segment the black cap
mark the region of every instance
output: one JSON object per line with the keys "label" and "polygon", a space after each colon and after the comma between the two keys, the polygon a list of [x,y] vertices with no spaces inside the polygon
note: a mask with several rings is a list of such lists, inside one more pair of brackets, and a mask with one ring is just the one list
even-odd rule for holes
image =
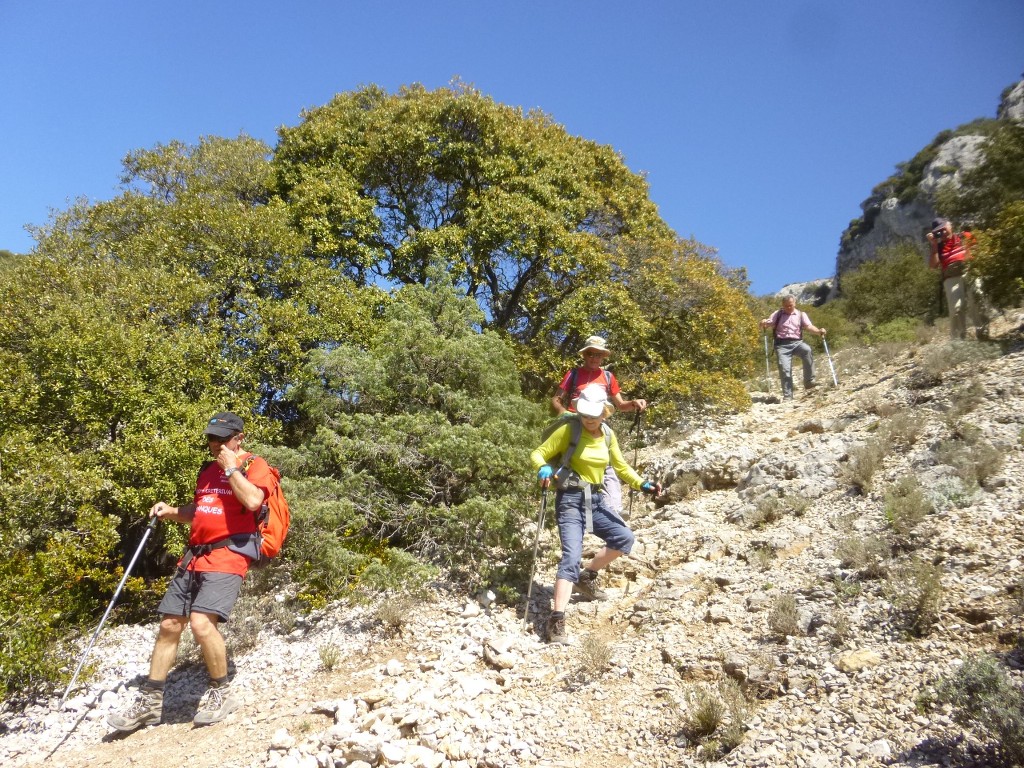
{"label": "black cap", "polygon": [[931,229],[934,230],[940,227],[944,227],[945,225],[950,224],[948,220],[944,218],[934,218],[931,224]]}
{"label": "black cap", "polygon": [[241,417],[231,412],[220,412],[210,418],[203,434],[224,438],[229,438],[236,434],[244,431],[244,423]]}

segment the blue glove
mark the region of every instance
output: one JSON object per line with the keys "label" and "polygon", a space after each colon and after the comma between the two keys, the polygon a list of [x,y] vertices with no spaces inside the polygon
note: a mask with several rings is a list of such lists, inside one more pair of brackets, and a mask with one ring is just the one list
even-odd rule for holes
{"label": "blue glove", "polygon": [[551,466],[545,464],[545,465],[540,468],[538,472],[538,479],[543,480],[550,478],[553,474],[553,470]]}
{"label": "blue glove", "polygon": [[641,486],[640,491],[656,496],[660,495],[661,488],[660,484],[649,481],[644,481]]}

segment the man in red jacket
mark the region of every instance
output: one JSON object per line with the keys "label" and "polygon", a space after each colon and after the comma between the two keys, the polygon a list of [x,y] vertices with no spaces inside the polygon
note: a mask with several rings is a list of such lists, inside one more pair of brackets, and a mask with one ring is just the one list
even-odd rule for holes
{"label": "man in red jacket", "polygon": [[273,476],[266,462],[243,451],[244,421],[234,413],[219,412],[208,420],[204,433],[212,460],[205,463],[199,473],[193,501],[175,508],[161,501],[153,506],[149,515],[191,525],[189,545],[176,570],[158,610],[162,616],[147,678],[142,684],[135,701],[124,711],[107,716],[109,726],[124,733],[161,721],[164,685],[176,658],[179,641],[186,626],[190,626],[194,638],[202,650],[211,681],[193,720],[198,726],[219,722],[240,705],[230,691],[226,648],[217,624],[228,620],[250,562],[255,555],[256,514],[273,487]]}
{"label": "man in red jacket", "polygon": [[968,275],[969,263],[972,257],[970,251],[975,239],[969,231],[955,233],[950,220],[939,218],[932,221],[932,230],[926,234],[930,249],[929,267],[941,270],[944,291],[949,313],[951,339],[966,339],[968,325],[975,330],[977,338],[984,338],[987,333],[980,315],[981,299],[974,279]]}

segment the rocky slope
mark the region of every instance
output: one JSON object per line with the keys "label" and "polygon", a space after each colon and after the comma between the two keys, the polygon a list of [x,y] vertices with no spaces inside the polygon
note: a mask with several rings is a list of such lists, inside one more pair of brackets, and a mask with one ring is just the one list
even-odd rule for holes
{"label": "rocky slope", "polygon": [[[190,723],[206,674],[191,653],[170,678],[164,724],[112,739],[102,718],[125,701],[147,661],[153,627],[118,627],[105,632],[95,656],[96,674],[59,712],[50,700],[0,722],[0,763],[6,766],[307,766],[678,766],[709,760],[713,766],[976,766],[1006,764],[991,748],[954,723],[950,709],[927,705],[931,685],[971,654],[988,650],[1018,664],[1012,645],[1023,629],[1019,610],[1024,504],[1024,354],[1019,343],[1024,316],[1001,320],[1004,345],[947,344],[836,353],[837,389],[821,356],[818,388],[793,404],[761,393],[749,412],[682,426],[641,451],[641,464],[661,474],[670,490],[658,504],[635,505],[631,518],[639,545],[604,578],[613,599],[570,607],[571,647],[548,647],[533,629],[543,619],[557,555],[557,536],[545,533],[527,632],[521,614],[486,595],[466,596],[440,587],[414,604],[334,605],[296,621],[287,633],[263,631],[257,649],[234,658],[244,706],[223,723],[197,730]],[[732,710],[743,740],[725,755],[684,737],[700,699],[732,680],[746,692],[746,711]],[[932,510],[913,526],[886,507],[886,493],[907,476],[919,479]],[[922,591],[918,573],[936,566],[942,583],[934,615],[910,599]],[[962,480],[966,466],[983,479],[980,488]],[[877,469],[867,478],[867,456],[877,457]]]}

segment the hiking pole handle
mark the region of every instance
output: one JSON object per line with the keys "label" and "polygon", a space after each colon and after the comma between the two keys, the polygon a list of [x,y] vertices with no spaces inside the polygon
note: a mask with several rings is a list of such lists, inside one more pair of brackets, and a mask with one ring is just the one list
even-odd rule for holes
{"label": "hiking pole handle", "polygon": [[83,653],[60,702],[58,709],[62,708],[67,699],[96,640],[130,574],[132,569],[141,553],[150,534],[155,529],[159,522],[159,518],[152,516],[146,528],[142,538],[119,583],[112,598],[105,611],[97,628],[93,634],[88,645]]}

